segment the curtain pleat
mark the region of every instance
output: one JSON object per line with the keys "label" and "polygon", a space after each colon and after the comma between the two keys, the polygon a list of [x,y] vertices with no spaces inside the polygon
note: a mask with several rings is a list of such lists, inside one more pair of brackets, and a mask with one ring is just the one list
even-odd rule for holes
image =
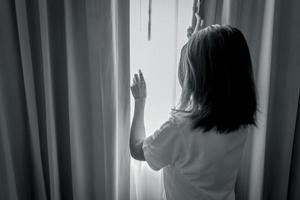
{"label": "curtain pleat", "polygon": [[[6,199],[8,200],[13,199],[17,199],[17,191],[16,178],[15,176],[13,163],[11,150],[9,144],[9,140],[6,134],[4,134],[8,132],[7,124],[7,120],[5,116],[3,111],[4,109],[2,104],[0,104],[0,108],[2,111],[0,114],[0,124],[1,122],[0,132],[3,134],[0,134],[0,158],[3,163],[0,166],[1,178],[0,182],[1,188],[0,195],[0,199]],[[1,99],[3,103],[3,99]]]}
{"label": "curtain pleat", "polygon": [[33,176],[32,166],[31,164],[33,154],[30,148],[26,148],[31,144],[31,137],[29,131],[29,127],[27,124],[26,112],[27,106],[24,91],[24,84],[22,68],[19,47],[18,31],[16,15],[14,1],[3,0],[5,1],[1,1],[0,12],[0,21],[1,25],[0,38],[0,106],[1,113],[0,120],[0,149],[3,150],[0,154],[1,161],[0,162],[1,167],[0,168],[0,199],[16,199],[21,197],[28,198],[34,198],[33,187],[35,179],[30,185],[28,180]]}
{"label": "curtain pleat", "polygon": [[39,23],[41,38],[41,43],[42,63],[41,67],[43,68],[43,79],[45,103],[45,110],[46,130],[47,146],[48,158],[49,178],[50,198],[60,200],[60,184],[59,177],[58,160],[57,149],[58,151],[56,132],[57,130],[55,116],[54,93],[52,73],[52,66],[50,52],[50,40],[48,12],[48,6],[46,0],[38,1],[39,15]]}
{"label": "curtain pleat", "polygon": [[24,86],[24,92],[25,96],[26,108],[28,119],[28,129],[30,143],[29,145],[31,154],[32,164],[33,179],[32,183],[36,189],[35,192],[34,197],[38,199],[46,199],[46,194],[44,176],[42,167],[42,163],[39,136],[38,118],[37,111],[36,97],[34,88],[35,88],[33,69],[32,62],[31,48],[28,27],[27,15],[26,2],[22,0],[18,1],[15,1],[16,16],[16,20],[18,29],[19,46],[23,76]]}
{"label": "curtain pleat", "polygon": [[[95,108],[100,108],[100,110],[91,110],[92,118],[90,119],[94,121],[91,131],[96,132],[100,130],[102,134],[93,135],[93,140],[94,152],[101,152],[101,154],[95,153],[93,156],[93,166],[92,170],[98,175],[93,177],[93,183],[94,199],[112,199],[113,183],[111,180],[114,174],[114,170],[109,170],[114,168],[113,162],[107,159],[111,156],[115,146],[114,138],[116,133],[114,129],[107,130],[107,126],[115,126],[114,110],[111,106],[115,106],[115,95],[105,93],[109,86],[111,91],[113,91],[112,83],[106,82],[103,78],[108,78],[113,81],[115,80],[111,73],[105,72],[109,67],[111,71],[113,67],[112,56],[106,54],[112,53],[111,44],[111,21],[108,17],[110,12],[110,1],[103,2],[91,1],[86,1],[85,4],[86,9],[85,16],[86,20],[87,48],[88,55],[87,56],[90,68],[91,76],[89,84],[91,89],[91,105],[95,105]],[[112,112],[110,116],[105,114],[105,105]],[[105,99],[110,98],[111,100],[110,105],[106,104]],[[111,120],[108,124],[104,121],[106,118]],[[104,28],[101,25],[106,23],[109,25]],[[107,47],[107,52],[105,49],[105,44]],[[106,94],[109,96],[104,97]]]}
{"label": "curtain pleat", "polygon": [[[93,136],[94,133],[92,128],[93,122],[91,115],[92,111],[90,83],[91,76],[90,73],[87,47],[87,32],[85,2],[83,1],[65,1],[65,13],[66,35],[66,45],[68,80],[69,117],[70,129],[71,157],[72,169],[73,187],[74,199],[83,199],[85,198],[92,199],[94,194],[93,182],[94,178],[93,161],[93,155],[97,152],[93,152],[94,143]],[[102,159],[104,155],[104,151],[103,149],[98,152],[99,159]],[[103,186],[98,189],[104,194]],[[99,133],[104,134],[103,130],[100,127]],[[97,106],[98,112],[102,112]],[[99,173],[103,172],[100,167]],[[102,120],[97,122],[101,124]],[[102,146],[103,143],[97,144]]]}
{"label": "curtain pleat", "polygon": [[299,173],[300,165],[300,95],[299,93],[298,104],[297,119],[294,136],[293,149],[291,165],[291,170],[289,176],[289,183],[287,200],[295,200],[300,199],[300,190],[298,189],[300,185],[300,171]]}

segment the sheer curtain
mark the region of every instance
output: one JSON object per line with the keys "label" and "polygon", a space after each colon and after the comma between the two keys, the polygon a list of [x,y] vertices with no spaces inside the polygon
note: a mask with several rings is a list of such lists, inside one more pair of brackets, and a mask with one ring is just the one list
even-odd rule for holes
{"label": "sheer curtain", "polygon": [[129,84],[129,2],[125,0],[108,0],[100,1],[88,0],[82,1],[62,0],[18,0],[14,1],[4,0],[0,2],[0,111],[0,199],[14,200],[19,199],[41,200],[48,199],[129,199],[129,169],[130,164],[128,147],[129,127]]}
{"label": "sheer curtain", "polygon": [[[176,101],[180,93],[177,78],[177,62],[181,47],[187,41],[186,30],[191,22],[191,13],[193,0],[176,0],[152,1],[136,0],[130,0],[130,28],[131,40],[130,44],[131,68],[131,76],[139,69],[143,71],[147,84],[147,97],[145,111],[145,121],[146,135],[149,136],[167,120],[168,120],[171,108],[175,106]],[[162,175],[161,171],[154,171],[144,162],[137,162],[131,158],[131,200],[138,200],[158,200],[163,198],[163,190]],[[150,27],[150,40],[148,39],[149,21],[151,22]],[[150,21],[149,18],[149,1],[151,10]]]}

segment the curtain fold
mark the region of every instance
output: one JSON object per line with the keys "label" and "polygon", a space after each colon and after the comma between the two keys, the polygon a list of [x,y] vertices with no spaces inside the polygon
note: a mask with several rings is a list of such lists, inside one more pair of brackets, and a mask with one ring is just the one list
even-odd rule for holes
{"label": "curtain fold", "polygon": [[29,31],[27,16],[26,1],[15,1],[16,24],[18,31],[19,47],[19,51],[21,62],[23,76],[24,90],[25,99],[26,105],[28,133],[29,139],[29,146],[31,154],[30,156],[32,164],[33,179],[32,183],[37,190],[33,194],[35,198],[46,199],[46,193],[42,163],[40,145],[38,120],[36,96],[34,88],[35,88],[33,68]]}
{"label": "curtain fold", "polygon": [[1,186],[0,195],[1,199],[105,199],[129,199],[129,184],[130,157],[128,148],[129,126],[129,83],[129,1],[119,0],[96,1],[92,0],[80,1],[40,0],[26,0],[10,1],[6,0],[0,2],[1,12],[1,27],[5,27],[6,31],[1,31],[0,39],[2,43],[1,47],[0,88],[1,122],[0,126],[1,172]]}
{"label": "curtain fold", "polygon": [[299,170],[300,166],[300,96],[299,94],[298,104],[297,119],[295,131],[294,136],[294,140],[292,154],[291,166],[291,170],[289,176],[289,185],[287,199],[290,200],[295,200],[300,199],[300,190],[298,189],[300,185],[300,174]]}
{"label": "curtain fold", "polygon": [[[0,55],[0,108],[1,112],[0,137],[1,158],[0,165],[0,181],[1,185],[0,196],[1,199],[16,199],[20,197],[30,198],[33,197],[32,187],[35,183],[36,179],[32,181],[32,185],[27,183],[30,178],[35,178],[39,171],[33,171],[31,163],[34,162],[35,154],[30,147],[31,141],[30,129],[27,118],[27,104],[24,91],[23,71],[21,67],[21,60],[19,48],[18,29],[16,22],[16,10],[13,1],[6,1],[1,1],[0,12],[1,27],[0,36],[1,43],[0,50],[1,54]],[[22,185],[27,185],[26,189],[21,186]]]}

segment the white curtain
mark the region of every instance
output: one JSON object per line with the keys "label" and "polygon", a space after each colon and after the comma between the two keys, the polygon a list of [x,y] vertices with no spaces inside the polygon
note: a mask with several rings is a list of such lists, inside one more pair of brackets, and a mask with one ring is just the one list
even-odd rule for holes
{"label": "white curtain", "polygon": [[[139,68],[143,71],[147,84],[147,95],[145,115],[146,136],[153,134],[156,129],[160,127],[162,123],[168,119],[171,109],[175,104],[180,94],[179,85],[177,78],[177,64],[180,51],[184,43],[187,42],[186,30],[191,22],[192,8],[193,0],[176,0],[152,1],[151,10],[151,37],[148,41],[149,1],[131,0],[130,17],[130,27],[131,41],[130,45],[131,63],[131,77]],[[137,162],[131,158],[131,199],[134,200],[158,200],[163,198],[163,190],[162,175],[161,171],[157,172],[152,170],[145,162]]]}

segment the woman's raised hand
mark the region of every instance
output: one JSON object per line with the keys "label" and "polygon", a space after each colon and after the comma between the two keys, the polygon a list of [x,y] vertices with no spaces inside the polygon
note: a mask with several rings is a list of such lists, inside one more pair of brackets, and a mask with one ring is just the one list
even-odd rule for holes
{"label": "woman's raised hand", "polygon": [[196,23],[195,28],[194,28],[190,26],[187,30],[187,37],[189,38],[194,34],[202,29],[204,25],[204,21],[203,18],[202,20],[200,16],[196,11],[195,15],[196,19]]}
{"label": "woman's raised hand", "polygon": [[195,13],[196,20],[196,24],[194,32],[195,33],[199,31],[203,28],[204,22],[201,18],[199,14],[197,13]]}
{"label": "woman's raised hand", "polygon": [[193,27],[189,26],[187,30],[187,36],[189,39],[192,35],[194,31]]}
{"label": "woman's raised hand", "polygon": [[131,86],[131,90],[132,94],[135,99],[135,100],[142,99],[140,100],[145,100],[147,95],[146,87],[146,83],[144,79],[144,77],[140,69],[137,75],[137,73],[134,74],[133,81]]}

